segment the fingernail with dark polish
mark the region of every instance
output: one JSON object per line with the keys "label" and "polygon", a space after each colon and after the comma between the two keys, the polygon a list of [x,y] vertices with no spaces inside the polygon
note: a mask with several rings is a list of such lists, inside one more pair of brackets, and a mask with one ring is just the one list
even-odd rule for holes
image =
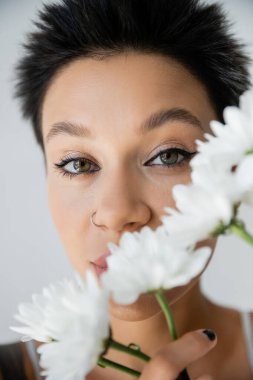
{"label": "fingernail with dark polish", "polygon": [[204,335],[205,334],[207,336],[210,341],[214,341],[216,338],[216,334],[214,333],[215,332],[209,329],[206,329],[202,331]]}

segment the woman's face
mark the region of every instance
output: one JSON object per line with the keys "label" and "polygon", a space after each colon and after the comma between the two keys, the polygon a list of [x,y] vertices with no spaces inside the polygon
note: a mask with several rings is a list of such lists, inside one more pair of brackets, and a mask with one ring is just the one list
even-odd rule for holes
{"label": "woman's face", "polygon": [[[160,217],[164,214],[164,206],[176,207],[170,191],[175,184],[190,182],[190,170],[188,154],[196,151],[195,139],[204,139],[203,132],[210,132],[209,121],[217,118],[204,86],[182,66],[174,60],[157,55],[130,53],[115,56],[100,61],[89,58],[85,58],[74,61],[60,71],[53,80],[46,94],[42,111],[42,127],[47,169],[49,207],[58,233],[73,266],[82,276],[88,268],[94,271],[93,261],[106,252],[108,242],[118,243],[121,235],[126,231],[136,231],[147,225],[154,229],[161,223]],[[94,221],[99,227],[94,226],[89,218],[95,211]],[[214,247],[215,241],[210,239],[209,245]],[[162,150],[173,150],[159,154]],[[160,116],[151,116],[161,112]]]}

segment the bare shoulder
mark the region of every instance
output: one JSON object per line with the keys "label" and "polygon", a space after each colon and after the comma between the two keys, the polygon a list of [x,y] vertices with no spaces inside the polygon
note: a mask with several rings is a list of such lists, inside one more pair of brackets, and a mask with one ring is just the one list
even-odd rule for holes
{"label": "bare shoulder", "polygon": [[3,344],[0,345],[0,380],[10,379],[29,380],[35,380],[35,375],[31,361],[27,349],[26,344],[22,342],[13,342],[15,343]]}
{"label": "bare shoulder", "polygon": [[250,312],[251,321],[252,331],[253,329],[253,311]]}

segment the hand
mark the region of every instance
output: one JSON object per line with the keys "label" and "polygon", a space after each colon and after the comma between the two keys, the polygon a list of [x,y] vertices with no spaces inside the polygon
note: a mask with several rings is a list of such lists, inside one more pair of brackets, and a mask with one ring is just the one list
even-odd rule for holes
{"label": "hand", "polygon": [[[180,377],[180,373],[190,364],[207,354],[217,343],[217,337],[209,330],[197,330],[192,332],[187,333],[177,340],[168,344],[155,354],[155,355],[144,368],[140,377],[139,380],[183,380],[183,377]],[[212,380],[211,376],[206,374],[191,380]],[[207,331],[207,333],[202,332]]]}

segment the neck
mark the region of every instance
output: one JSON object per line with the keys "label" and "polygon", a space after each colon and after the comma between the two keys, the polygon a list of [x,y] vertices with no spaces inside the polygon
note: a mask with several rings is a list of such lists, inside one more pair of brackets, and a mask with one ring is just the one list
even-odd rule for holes
{"label": "neck", "polygon": [[[112,339],[126,345],[133,343],[139,345],[142,351],[148,355],[152,356],[171,340],[166,321],[163,313],[154,296],[151,295],[147,303],[147,298],[140,298],[137,303],[129,308],[125,306],[121,307],[117,306],[117,313],[113,308],[111,315],[111,324],[113,335]],[[208,319],[208,315],[209,303],[200,291],[199,282],[196,282],[188,292],[180,299],[173,304],[171,308],[175,322],[178,337],[188,331],[203,327]],[[114,360],[119,359],[127,365],[141,369],[143,364],[139,362],[137,363],[135,358],[128,356],[127,361],[123,358],[123,354],[117,351],[109,350],[105,357]]]}

